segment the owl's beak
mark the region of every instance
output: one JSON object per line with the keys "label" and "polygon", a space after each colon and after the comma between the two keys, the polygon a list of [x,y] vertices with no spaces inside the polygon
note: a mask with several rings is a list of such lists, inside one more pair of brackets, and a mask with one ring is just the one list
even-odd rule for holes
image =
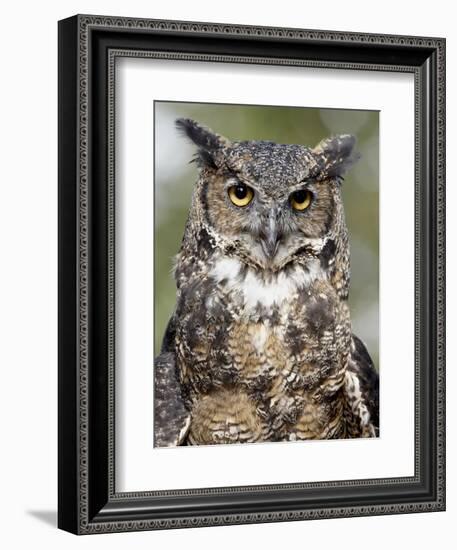
{"label": "owl's beak", "polygon": [[275,255],[278,249],[279,244],[281,239],[281,234],[278,228],[277,217],[277,213],[273,210],[269,215],[267,223],[265,227],[261,232],[260,237],[260,243],[263,251],[265,255],[268,259],[272,259]]}

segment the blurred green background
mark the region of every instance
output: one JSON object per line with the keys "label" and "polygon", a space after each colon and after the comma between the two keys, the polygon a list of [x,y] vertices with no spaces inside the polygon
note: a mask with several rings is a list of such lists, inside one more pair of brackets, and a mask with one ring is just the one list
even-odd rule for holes
{"label": "blurred green background", "polygon": [[356,136],[361,159],[348,173],[343,184],[343,197],[351,247],[351,281],[350,302],[353,330],[365,343],[375,364],[378,369],[379,345],[379,112],[373,111],[215,104],[155,102],[155,180],[155,248],[154,252],[155,328],[155,355],[159,352],[164,331],[175,305],[175,285],[171,273],[173,257],[179,250],[189,207],[193,186],[197,178],[197,166],[190,162],[196,149],[175,130],[174,120],[179,117],[193,118],[232,140],[271,140],[276,142],[314,146],[323,138],[340,133],[350,133]]}

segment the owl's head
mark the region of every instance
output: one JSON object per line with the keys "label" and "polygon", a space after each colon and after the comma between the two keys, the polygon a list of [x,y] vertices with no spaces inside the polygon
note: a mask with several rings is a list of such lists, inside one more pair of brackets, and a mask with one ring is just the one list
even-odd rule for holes
{"label": "owl's head", "polygon": [[292,262],[306,263],[306,257],[317,257],[331,238],[334,243],[346,229],[340,189],[343,175],[356,159],[353,151],[356,138],[350,135],[342,135],[326,139],[313,148],[300,145],[279,144],[271,141],[231,141],[206,127],[190,119],[177,119],[176,125],[197,147],[196,159],[200,168],[200,177],[194,193],[194,207],[198,206],[201,221],[217,239],[219,245],[232,255],[257,268],[277,271]]}

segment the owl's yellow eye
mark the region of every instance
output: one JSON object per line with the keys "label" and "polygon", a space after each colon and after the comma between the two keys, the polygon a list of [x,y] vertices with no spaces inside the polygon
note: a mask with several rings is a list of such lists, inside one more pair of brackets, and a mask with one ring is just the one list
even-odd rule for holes
{"label": "owl's yellow eye", "polygon": [[243,207],[248,205],[252,200],[254,196],[253,190],[249,187],[241,183],[231,186],[228,190],[228,194],[230,199],[233,204],[239,207]]}
{"label": "owl's yellow eye", "polygon": [[308,190],[300,190],[293,193],[290,198],[291,204],[294,209],[298,211],[302,211],[308,208],[311,203],[313,198],[313,194]]}

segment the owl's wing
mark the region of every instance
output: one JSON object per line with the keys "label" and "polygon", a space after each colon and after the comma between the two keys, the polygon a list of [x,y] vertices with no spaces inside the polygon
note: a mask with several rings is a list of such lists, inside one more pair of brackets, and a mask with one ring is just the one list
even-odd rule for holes
{"label": "owl's wing", "polygon": [[172,334],[174,334],[174,325],[171,320],[166,331],[160,355],[155,359],[154,366],[154,444],[158,447],[165,447],[176,446],[184,444],[190,424],[190,414],[185,406],[177,373],[175,354],[171,347]]}
{"label": "owl's wing", "polygon": [[166,447],[182,445],[184,443],[190,424],[190,415],[184,404],[181,393],[181,389],[176,372],[175,355],[171,352],[162,353],[155,359],[154,366],[155,370],[154,377],[154,444],[158,447]]}
{"label": "owl's wing", "polygon": [[354,333],[352,337],[351,354],[349,360],[348,366],[346,390],[352,402],[352,411],[357,416],[364,433],[368,435],[377,436],[379,433],[379,377],[368,352],[364,344]]}

